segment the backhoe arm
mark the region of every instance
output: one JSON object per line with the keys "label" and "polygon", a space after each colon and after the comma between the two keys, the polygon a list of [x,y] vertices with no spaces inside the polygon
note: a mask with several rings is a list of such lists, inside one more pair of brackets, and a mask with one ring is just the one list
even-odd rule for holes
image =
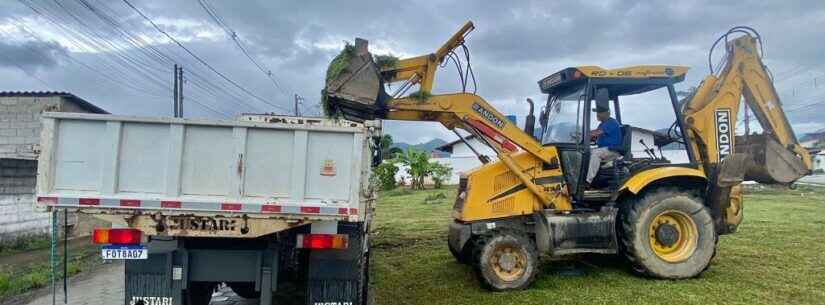
{"label": "backhoe arm", "polygon": [[[459,128],[469,132],[488,144],[497,152],[497,156],[539,200],[545,206],[556,205],[555,209],[568,210],[572,208],[567,201],[553,203],[550,194],[535,183],[527,173],[530,169],[521,168],[512,158],[513,154],[522,150],[534,156],[543,163],[556,163],[554,148],[543,148],[536,140],[512,123],[479,96],[467,93],[431,95],[436,70],[452,51],[463,44],[465,36],[474,28],[472,22],[468,22],[433,53],[420,56],[381,63],[380,67],[368,50],[368,41],[357,38],[353,49],[345,51],[334,60],[330,67],[324,92],[325,102],[333,112],[354,120],[377,118],[396,120],[440,122],[449,129]],[[386,93],[383,88],[386,83],[403,82],[392,95]],[[414,85],[419,85],[419,92],[405,97],[399,97]]]}
{"label": "backhoe arm", "polygon": [[[756,38],[748,33],[727,43],[726,64],[718,75],[708,75],[694,94],[685,104],[683,113],[685,118],[690,149],[708,166],[719,165],[727,157],[732,156],[731,160],[739,159],[744,166],[734,165],[730,170],[737,168],[743,169],[744,180],[753,180],[764,183],[790,183],[810,172],[812,165],[810,155],[798,142],[782,108],[782,104],[771,79],[761,60]],[[735,136],[736,123],[740,102],[742,98],[752,110],[764,131],[762,135]],[[734,29],[731,33],[744,31]]]}
{"label": "backhoe arm", "polygon": [[[533,155],[544,163],[559,162],[553,159],[556,153],[544,147],[532,137],[508,120],[479,96],[467,93],[428,96],[425,100],[413,97],[394,99],[387,103],[386,119],[395,120],[418,121],[432,121],[439,122],[449,129],[459,128],[477,136],[487,143],[497,152],[497,156],[507,167],[511,169],[533,194],[537,196],[544,205],[549,205],[552,200],[550,194],[534,183],[532,178],[525,174],[526,169],[520,167],[512,158],[512,154],[518,152],[519,148]],[[571,207],[561,206],[556,209],[567,210]]]}

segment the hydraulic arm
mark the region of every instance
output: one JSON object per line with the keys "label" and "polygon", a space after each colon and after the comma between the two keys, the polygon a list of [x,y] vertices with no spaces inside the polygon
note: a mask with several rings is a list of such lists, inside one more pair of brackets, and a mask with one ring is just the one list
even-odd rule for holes
{"label": "hydraulic arm", "polygon": [[[711,72],[684,105],[683,113],[687,129],[688,146],[700,160],[696,160],[708,168],[721,163],[723,159],[729,158],[736,166],[719,166],[724,178],[739,177],[732,180],[753,180],[762,183],[790,183],[809,173],[811,168],[811,159],[809,154],[798,142],[782,108],[782,104],[767,70],[761,59],[760,39],[758,34],[752,29],[744,27],[735,27],[716,41],[725,40],[724,68],[717,74]],[[734,131],[742,97],[752,111],[763,129],[763,133],[736,137]],[[734,33],[742,33],[746,34],[729,41],[728,36]]]}
{"label": "hydraulic arm", "polygon": [[[558,162],[552,158],[557,154],[551,149],[543,148],[540,143],[508,120],[478,95],[467,93],[436,95],[430,95],[435,75],[435,71],[451,52],[464,43],[464,37],[474,28],[472,23],[468,22],[434,53],[400,60],[393,65],[378,68],[367,49],[367,41],[356,39],[355,54],[350,60],[348,66],[341,75],[327,82],[325,93],[345,116],[351,119],[362,119],[366,117],[379,117],[392,120],[425,121],[437,121],[449,129],[459,128],[479,137],[497,152],[497,156],[539,200],[545,206],[551,205],[552,196],[537,185],[513,159],[513,154],[519,151],[519,147],[545,163]],[[382,91],[384,82],[392,83],[403,82],[391,97]],[[419,85],[419,91],[402,98],[398,97],[415,84]],[[573,208],[565,201],[555,203],[555,209],[568,210]]]}

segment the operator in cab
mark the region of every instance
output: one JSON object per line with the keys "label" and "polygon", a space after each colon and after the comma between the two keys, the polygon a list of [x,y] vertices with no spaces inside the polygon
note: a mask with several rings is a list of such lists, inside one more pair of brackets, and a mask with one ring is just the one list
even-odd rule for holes
{"label": "operator in cab", "polygon": [[[598,127],[590,132],[591,139],[596,141],[597,148],[591,150],[591,152],[587,174],[585,189],[589,188],[602,163],[612,161],[621,156],[620,154],[623,136],[619,122],[610,116],[610,112],[606,102],[606,98],[602,97],[605,101],[604,103],[597,103],[596,108],[592,110],[597,113],[597,119],[600,123]],[[596,95],[607,95],[606,89],[600,89]],[[597,100],[601,98],[597,97]]]}

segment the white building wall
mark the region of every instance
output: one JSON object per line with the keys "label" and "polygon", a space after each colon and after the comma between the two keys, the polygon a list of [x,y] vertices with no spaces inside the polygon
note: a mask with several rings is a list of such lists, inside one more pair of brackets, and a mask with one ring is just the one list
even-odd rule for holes
{"label": "white building wall", "polygon": [[821,153],[818,154],[813,156],[813,170],[816,171],[825,171],[825,154]]}
{"label": "white building wall", "polygon": [[[450,157],[440,158],[434,159],[435,161],[453,168],[452,175],[447,184],[458,184],[460,175],[463,173],[481,166],[482,164],[467,144],[458,141],[453,147],[453,152]],[[493,161],[497,160],[495,151],[491,148],[480,141],[476,138],[471,138],[466,141],[479,153],[488,157]]]}

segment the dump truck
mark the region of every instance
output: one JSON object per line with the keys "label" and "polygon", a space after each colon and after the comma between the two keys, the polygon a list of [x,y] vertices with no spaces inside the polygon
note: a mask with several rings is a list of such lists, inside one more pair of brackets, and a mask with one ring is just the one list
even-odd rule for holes
{"label": "dump truck", "polygon": [[[582,254],[616,254],[626,260],[634,273],[661,279],[683,279],[698,276],[711,265],[720,236],[735,233],[743,218],[742,182],[748,180],[766,184],[788,185],[811,172],[811,157],[798,141],[785,113],[768,67],[763,63],[762,37],[756,30],[745,26],[734,27],[715,40],[708,56],[710,72],[690,95],[680,99],[674,86],[684,80],[689,67],[674,65],[641,65],[608,69],[591,65],[562,68],[537,81],[538,88],[547,98],[538,117],[541,133],[536,135],[532,110],[523,129],[510,121],[490,103],[475,93],[475,81],[465,37],[476,27],[470,21],[432,53],[389,61],[370,54],[367,40],[358,39],[332,63],[324,91],[328,113],[354,120],[397,120],[439,122],[449,130],[462,130],[494,149],[496,161],[480,154],[481,166],[462,174],[447,234],[447,247],[458,262],[472,265],[482,286],[497,291],[527,288],[539,272],[543,257],[559,258]],[[674,117],[663,133],[647,130],[647,134],[658,134],[649,142],[632,138],[640,126],[631,126],[625,119],[629,113]],[[454,63],[458,72],[461,92],[433,94],[436,70]],[[737,117],[752,113],[763,132],[735,133]],[[665,147],[683,147],[685,159],[667,159],[661,150]],[[615,144],[600,145],[599,136],[613,132]],[[646,154],[634,154],[630,148],[637,143],[647,146]],[[722,49],[720,65],[714,65],[712,51]],[[615,129],[602,128],[596,121],[614,121]]]}
{"label": "dump truck", "polygon": [[380,122],[368,121],[358,123],[341,120],[263,115],[245,115],[233,120],[128,117],[111,115],[44,113],[37,183],[37,207],[45,211],[62,210],[93,215],[112,223],[112,228],[95,228],[91,240],[100,246],[103,259],[125,260],[125,304],[207,305],[216,286],[225,284],[243,298],[259,298],[261,304],[362,304],[368,299],[369,231],[375,197],[369,181],[375,149],[372,140],[382,132]]}

